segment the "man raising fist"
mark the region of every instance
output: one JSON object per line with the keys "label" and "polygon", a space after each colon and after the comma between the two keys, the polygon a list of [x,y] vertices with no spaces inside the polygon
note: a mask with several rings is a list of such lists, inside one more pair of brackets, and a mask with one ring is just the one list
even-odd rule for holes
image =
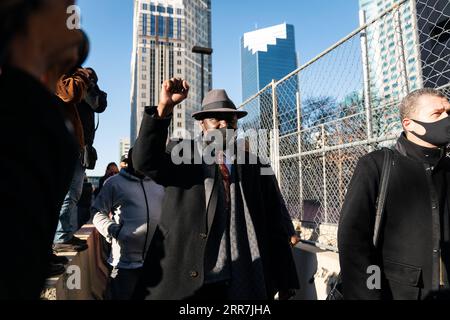
{"label": "man raising fist", "polygon": [[[163,83],[158,107],[146,108],[139,136],[134,147],[133,160],[137,170],[151,177],[159,184],[165,187],[165,196],[162,206],[161,220],[147,255],[141,280],[135,295],[136,298],[158,299],[225,300],[271,300],[278,291],[280,297],[289,298],[290,289],[298,288],[298,281],[289,241],[290,236],[283,223],[283,213],[287,212],[274,176],[261,175],[263,163],[250,164],[246,161],[238,161],[217,150],[214,154],[218,159],[212,164],[204,162],[197,164],[194,160],[204,158],[198,154],[180,164],[176,165],[171,152],[180,144],[188,145],[188,149],[204,153],[202,140],[173,142],[166,146],[173,109],[187,98],[189,91],[189,84],[181,79],[171,79]],[[202,110],[192,115],[198,121],[204,136],[211,133],[226,134],[227,148],[235,148],[236,142],[234,131],[238,128],[238,120],[246,116],[247,112],[237,109],[224,90],[211,90],[203,100]],[[247,151],[243,160],[251,158]]]}

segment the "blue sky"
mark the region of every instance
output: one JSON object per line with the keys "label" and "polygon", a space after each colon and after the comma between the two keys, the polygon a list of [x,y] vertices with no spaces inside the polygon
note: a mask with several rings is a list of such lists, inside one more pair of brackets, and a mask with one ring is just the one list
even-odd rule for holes
{"label": "blue sky", "polygon": [[[297,51],[300,56],[300,64],[305,63],[358,27],[358,0],[212,0],[213,78],[213,87],[226,89],[237,105],[241,102],[240,39],[244,32],[285,22],[295,25]],[[95,171],[89,171],[87,175],[103,175],[107,164],[112,161],[119,161],[119,142],[120,138],[129,136],[130,113],[130,64],[132,44],[133,0],[79,0],[78,4],[81,8],[82,26],[91,38],[91,53],[85,66],[92,66],[98,72],[100,85],[108,94],[109,109],[100,116],[100,126],[96,136],[95,146],[100,156]]]}

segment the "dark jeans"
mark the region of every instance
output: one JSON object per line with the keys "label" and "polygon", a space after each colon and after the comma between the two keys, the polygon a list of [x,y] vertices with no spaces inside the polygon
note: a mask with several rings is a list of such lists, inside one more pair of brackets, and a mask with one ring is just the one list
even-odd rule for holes
{"label": "dark jeans", "polygon": [[111,272],[106,291],[105,300],[131,300],[142,271],[142,268],[136,269],[125,269],[113,268]]}

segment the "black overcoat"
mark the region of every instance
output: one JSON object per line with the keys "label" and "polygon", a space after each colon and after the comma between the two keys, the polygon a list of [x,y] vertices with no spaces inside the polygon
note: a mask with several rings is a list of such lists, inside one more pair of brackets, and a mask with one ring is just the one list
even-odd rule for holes
{"label": "black overcoat", "polygon": [[[182,299],[190,297],[203,285],[204,273],[205,247],[208,240],[208,216],[214,215],[217,202],[216,194],[212,193],[207,210],[204,176],[204,164],[186,164],[176,165],[171,161],[170,152],[181,143],[194,144],[190,141],[181,141],[177,143],[171,143],[166,147],[169,126],[171,119],[154,119],[155,108],[147,108],[143,119],[139,137],[133,148],[133,159],[136,169],[152,177],[160,184],[164,186],[166,192],[163,205],[161,222],[150,247],[144,267],[143,277],[136,292],[137,298],[158,299]],[[244,196],[254,224],[262,259],[268,296],[272,297],[276,289],[298,288],[298,281],[288,236],[282,224],[282,206],[275,178],[271,176],[261,175],[262,163],[238,165],[239,178],[242,182]]]}

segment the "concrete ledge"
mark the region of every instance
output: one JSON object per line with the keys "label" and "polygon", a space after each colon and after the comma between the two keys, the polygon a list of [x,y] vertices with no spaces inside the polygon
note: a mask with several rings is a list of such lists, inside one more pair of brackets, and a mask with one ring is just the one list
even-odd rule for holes
{"label": "concrete ledge", "polygon": [[77,252],[60,254],[58,255],[68,257],[69,263],[66,267],[66,272],[59,276],[47,279],[46,285],[41,296],[42,300],[99,300],[103,299],[103,295],[109,274],[102,248],[102,241],[101,236],[97,231],[93,225],[86,225],[75,235],[78,237],[87,241],[89,249],[78,253]]}
{"label": "concrete ledge", "polygon": [[[83,252],[64,254],[70,261],[64,274],[57,277],[48,279],[44,290],[42,294],[42,299],[47,300],[102,300],[109,273],[102,247],[102,237],[96,230],[93,225],[85,225],[76,235],[79,237],[87,240],[89,248]],[[340,271],[339,261],[339,257],[337,253],[323,250],[312,245],[301,243],[293,249],[294,256],[301,288],[293,299],[300,300],[325,300],[331,287]]]}
{"label": "concrete ledge", "polygon": [[297,293],[294,299],[299,300],[325,300],[340,271],[339,258],[338,253],[322,250],[312,245],[304,244],[303,243],[298,245],[294,249],[294,257],[297,267],[297,272],[299,279],[301,288]]}

